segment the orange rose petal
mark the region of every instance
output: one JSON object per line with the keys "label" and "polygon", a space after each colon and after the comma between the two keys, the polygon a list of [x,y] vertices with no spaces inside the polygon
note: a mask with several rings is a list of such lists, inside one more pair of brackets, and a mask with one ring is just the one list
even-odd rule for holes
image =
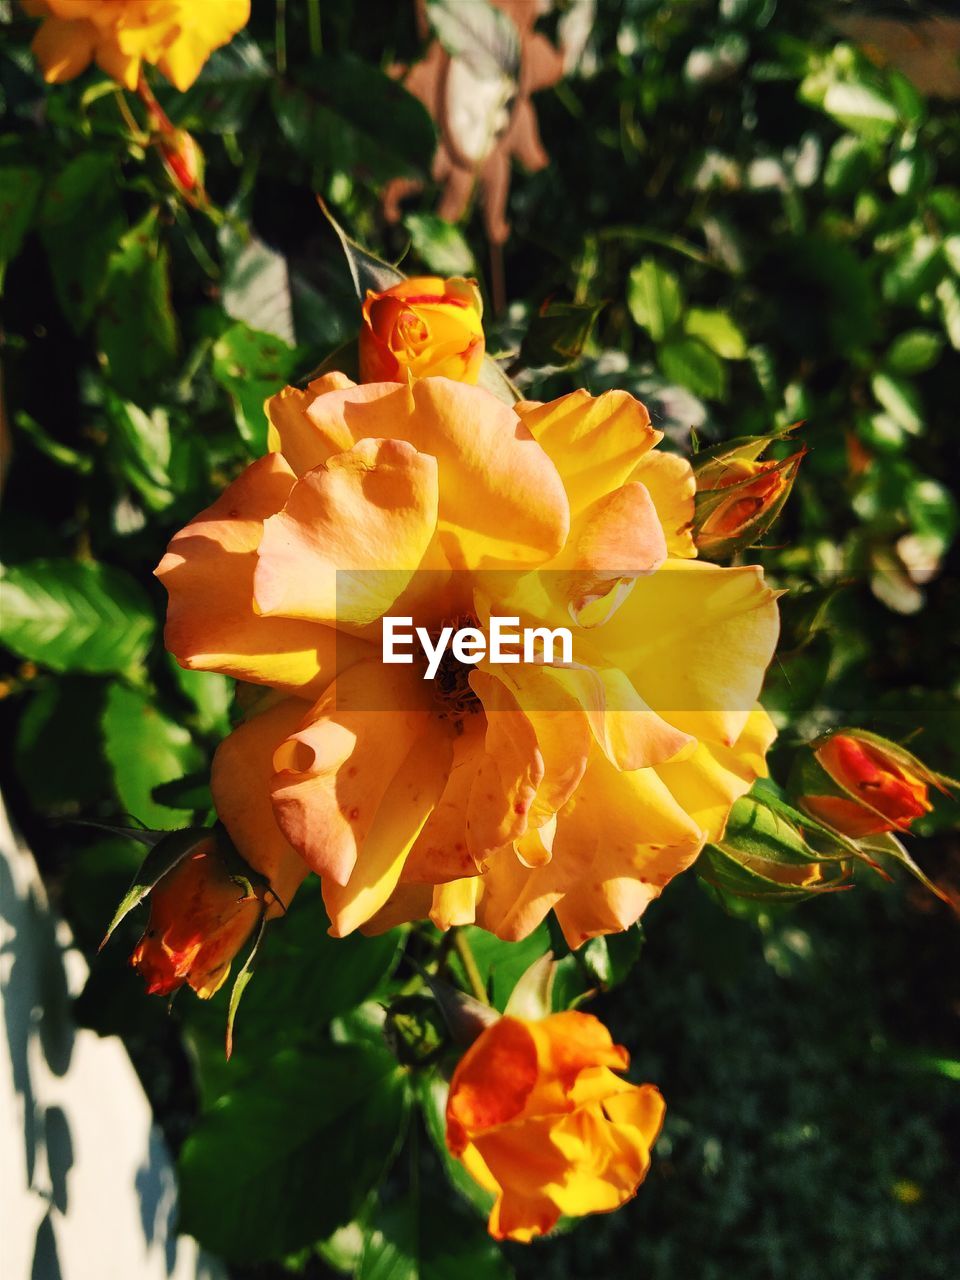
{"label": "orange rose petal", "polygon": [[398,883],[404,863],[420,832],[442,793],[450,761],[450,741],[445,727],[433,719],[402,763],[382,795],[373,821],[358,852],[356,865],[345,884],[339,884],[332,877],[323,881],[323,897],[331,923],[330,933],[337,938],[345,936],[366,922],[384,906]]}
{"label": "orange rose petal", "polygon": [[274,757],[273,803],[279,825],[289,841],[318,873],[344,886],[352,874],[386,792],[415,744],[427,731],[434,709],[422,682],[408,668],[371,661],[356,665],[339,677],[308,716],[309,720],[280,747]]}
{"label": "orange rose petal", "polygon": [[291,697],[243,722],[221,743],[214,757],[211,774],[211,789],[217,813],[241,855],[254,869],[267,878],[280,903],[272,904],[269,915],[282,914],[308,872],[307,864],[290,845],[277,825],[270,797],[274,753],[283,741],[297,730],[310,710],[310,704]]}
{"label": "orange rose petal", "polygon": [[467,1051],[456,1068],[451,1082],[447,1106],[448,1116],[458,1123],[467,1134],[475,1134],[510,1121],[523,1111],[537,1080],[538,1069],[536,1045],[527,1024],[506,1015],[486,1029]]}
{"label": "orange rose petal", "polygon": [[170,595],[164,641],[167,647],[184,668],[218,671],[254,683],[271,685],[292,692],[315,693],[333,678],[339,665],[348,663],[364,651],[363,645],[324,627],[293,620],[263,618],[253,610],[253,581],[264,520],[282,507],[296,479],[280,455],[273,454],[255,461],[216,501],[175,536],[156,572]]}
{"label": "orange rose petal", "polygon": [[404,882],[418,882],[441,886],[448,881],[475,875],[478,869],[477,862],[468,848],[466,826],[469,797],[476,773],[484,753],[485,726],[481,715],[470,715],[462,723],[462,730],[453,737],[451,766],[444,790],[411,851],[401,877]]}
{"label": "orange rose petal", "polygon": [[407,386],[375,384],[321,397],[310,407],[310,418],[326,430],[345,421],[354,439],[381,437],[406,439],[419,451],[437,458],[440,486],[438,538],[453,569],[504,568],[543,563],[559,551],[569,531],[569,510],[560,477],[542,450],[521,425],[512,409],[484,390],[441,378],[426,378]]}
{"label": "orange rose petal", "polygon": [[401,441],[367,439],[311,471],[293,486],[283,510],[265,520],[254,581],[255,604],[262,615],[290,617],[321,622],[367,624],[386,614],[411,581],[433,537],[437,521],[438,487],[436,460]]}
{"label": "orange rose petal", "polygon": [[467,808],[467,841],[471,853],[479,862],[492,851],[520,837],[527,828],[528,815],[543,776],[544,768],[534,728],[502,681],[477,668],[470,677],[471,685],[483,704],[486,726],[484,749],[471,788]]}
{"label": "orange rose petal", "polygon": [[586,513],[572,540],[573,566],[563,577],[570,615],[579,625],[594,626],[605,621],[621,602],[615,595],[600,617],[585,618],[587,607],[609,595],[618,584],[629,584],[635,577],[655,572],[666,558],[667,548],[664,533],[651,498],[643,484],[632,482],[597,501]]}
{"label": "orange rose petal", "polygon": [[331,373],[311,382],[305,391],[289,385],[267,400],[264,407],[268,420],[268,446],[271,451],[282,453],[286,461],[298,476],[324,463],[334,454],[350,448],[354,441],[344,423],[337,434],[333,429],[323,433],[307,412],[319,396],[354,388],[356,384],[342,373]]}

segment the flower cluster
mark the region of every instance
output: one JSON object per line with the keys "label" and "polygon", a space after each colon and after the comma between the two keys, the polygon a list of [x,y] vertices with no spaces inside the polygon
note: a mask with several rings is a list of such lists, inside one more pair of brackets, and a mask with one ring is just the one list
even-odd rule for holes
{"label": "flower cluster", "polygon": [[[317,872],[336,935],[428,916],[441,927],[475,921],[505,939],[524,938],[553,909],[570,945],[627,927],[723,827],[731,805],[761,775],[773,728],[756,701],[777,636],[776,599],[755,567],[723,568],[697,562],[691,536],[694,484],[688,463],[656,448],[660,440],[643,405],[622,391],[507,406],[484,389],[443,377],[411,376],[405,381],[355,384],[340,374],[325,375],[304,390],[288,388],[269,402],[271,452],[253,465],[173,540],[157,572],[170,594],[166,644],[182,664],[266,686],[274,693],[220,749],[213,769],[214,802],[238,850],[260,871],[265,858]],[[454,618],[472,618],[481,628],[492,614],[574,627],[574,662],[568,665],[451,667],[432,685],[417,668],[383,665],[379,641],[383,616],[404,614],[429,631]],[[437,293],[432,282],[407,282],[403,302]],[[453,356],[446,339],[435,353],[445,369]]]}
{"label": "flower cluster", "polygon": [[[479,384],[485,357],[479,293],[470,281],[422,278],[366,295],[357,354],[361,383],[335,371],[268,400],[269,449],[173,539],[156,572],[169,593],[166,646],[186,669],[220,672],[243,682],[245,718],[216,751],[210,788],[225,833],[267,890],[261,902],[241,892],[210,842],[165,876],[154,893],[150,924],[132,960],[156,992],[185,983],[210,996],[263,913],[281,915],[305,876],[316,873],[334,937],[428,918],[441,929],[474,923],[508,941],[525,938],[552,912],[569,946],[630,927],[670,880],[723,838],[730,811],[763,776],[775,728],[757,700],[779,634],[776,598],[756,566],[705,563],[697,552],[739,551],[768,527],[788,494],[801,455],[761,462],[769,437],[731,443],[690,462],[665,450],[644,405],[622,390],[508,404]],[[446,1145],[493,1199],[490,1234],[525,1242],[552,1229],[560,1217],[612,1210],[633,1195],[645,1176],[665,1109],[657,1088],[624,1080],[629,1056],[594,1017],[552,1010],[548,1003],[481,1018],[449,1084]],[[836,735],[814,751],[815,777],[800,803],[836,833],[901,830],[928,807],[925,782],[906,753],[893,756],[863,738]],[[498,639],[504,617],[529,632],[564,630],[570,651],[504,662]],[[818,854],[801,844],[768,879],[779,893],[819,883]],[[396,619],[424,651],[399,661],[392,650]],[[447,639],[463,630],[479,646],[474,662]],[[736,854],[740,872],[758,874],[756,856]]]}

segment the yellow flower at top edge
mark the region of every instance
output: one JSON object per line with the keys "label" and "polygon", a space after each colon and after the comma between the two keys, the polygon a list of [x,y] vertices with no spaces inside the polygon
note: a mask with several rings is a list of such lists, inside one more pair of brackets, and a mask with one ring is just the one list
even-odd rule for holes
{"label": "yellow flower at top edge", "polygon": [[[271,452],[251,465],[209,509],[176,535],[157,571],[169,593],[166,645],[184,667],[221,672],[273,690],[216,753],[211,787],[219,814],[243,856],[267,876],[299,866],[318,873],[334,935],[429,916],[439,927],[474,922],[508,940],[526,936],[553,910],[570,944],[625,928],[722,831],[732,804],[762,775],[774,728],[756,702],[779,630],[775,598],[756,567],[723,568],[697,561],[691,535],[695,485],[688,462],[661,451],[646,408],[626,392],[573,393],[551,403],[507,406],[483,389],[440,377],[359,385],[331,373],[302,390],[287,388],[269,402]],[[528,625],[568,623],[573,639],[572,664],[466,665],[447,657],[436,680],[424,680],[424,666],[383,663],[383,617],[406,616],[432,636],[459,619],[485,631],[492,617],[518,616]]]}
{"label": "yellow flower at top edge", "polygon": [[634,1085],[617,1074],[629,1066],[629,1056],[597,1018],[580,1012],[564,1012],[533,1020],[505,1015],[484,1030],[457,1065],[451,1081],[446,1112],[446,1144],[477,1182],[496,1195],[488,1225],[492,1237],[526,1242],[551,1230],[560,1217],[613,1211],[634,1195],[649,1169],[651,1149],[662,1127],[665,1108],[662,1096],[653,1084]]}
{"label": "yellow flower at top edge", "polygon": [[250,0],[20,0],[28,15],[44,19],[31,46],[48,82],[59,83],[75,78],[94,61],[105,73],[130,90],[136,89],[143,62],[153,65],[181,91],[191,87],[213,50],[229,42],[250,20]]}

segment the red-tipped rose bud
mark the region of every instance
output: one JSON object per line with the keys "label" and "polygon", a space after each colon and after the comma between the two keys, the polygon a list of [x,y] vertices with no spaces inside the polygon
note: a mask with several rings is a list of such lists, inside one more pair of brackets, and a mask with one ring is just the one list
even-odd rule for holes
{"label": "red-tipped rose bud", "polygon": [[211,997],[227,979],[232,961],[252,933],[262,912],[261,902],[249,882],[232,875],[218,839],[214,834],[202,841],[158,882],[149,897],[150,914],[146,931],[131,956],[130,963],[146,981],[148,994],[168,995],[186,983],[203,999]]}
{"label": "red-tipped rose bud", "polygon": [[761,460],[760,455],[779,438],[771,436],[735,441],[706,451],[693,459],[697,485],[694,536],[699,551],[712,559],[730,555],[755,542],[764,535],[780,512],[791,491],[804,451],[799,451],[782,460]]}
{"label": "red-tipped rose bud", "polygon": [[362,310],[363,318],[359,341],[359,357],[361,382],[402,381],[409,375],[413,377],[441,376],[476,385],[484,357],[485,343],[482,325],[482,301],[475,282],[461,278],[415,277],[403,281],[380,293],[368,291]]}
{"label": "red-tipped rose bud", "polygon": [[805,794],[800,797],[801,805],[815,817],[854,839],[890,831],[906,831],[915,820],[931,810],[924,767],[906,752],[892,744],[884,745],[881,740],[852,733],[835,733],[815,747],[813,756],[833,788],[825,787],[824,794]]}

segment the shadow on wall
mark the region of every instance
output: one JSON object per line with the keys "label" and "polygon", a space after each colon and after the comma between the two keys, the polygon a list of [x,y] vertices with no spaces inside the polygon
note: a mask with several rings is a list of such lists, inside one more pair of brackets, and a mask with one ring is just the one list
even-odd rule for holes
{"label": "shadow on wall", "polygon": [[6,1047],[0,1047],[0,1274],[7,1280],[108,1280],[219,1280],[220,1268],[201,1257],[193,1240],[175,1235],[176,1185],[174,1171],[135,1073],[120,1040],[73,1027],[70,1003],[85,979],[85,963],[73,946],[68,927],[51,913],[31,854],[15,839],[0,803],[0,989]]}

